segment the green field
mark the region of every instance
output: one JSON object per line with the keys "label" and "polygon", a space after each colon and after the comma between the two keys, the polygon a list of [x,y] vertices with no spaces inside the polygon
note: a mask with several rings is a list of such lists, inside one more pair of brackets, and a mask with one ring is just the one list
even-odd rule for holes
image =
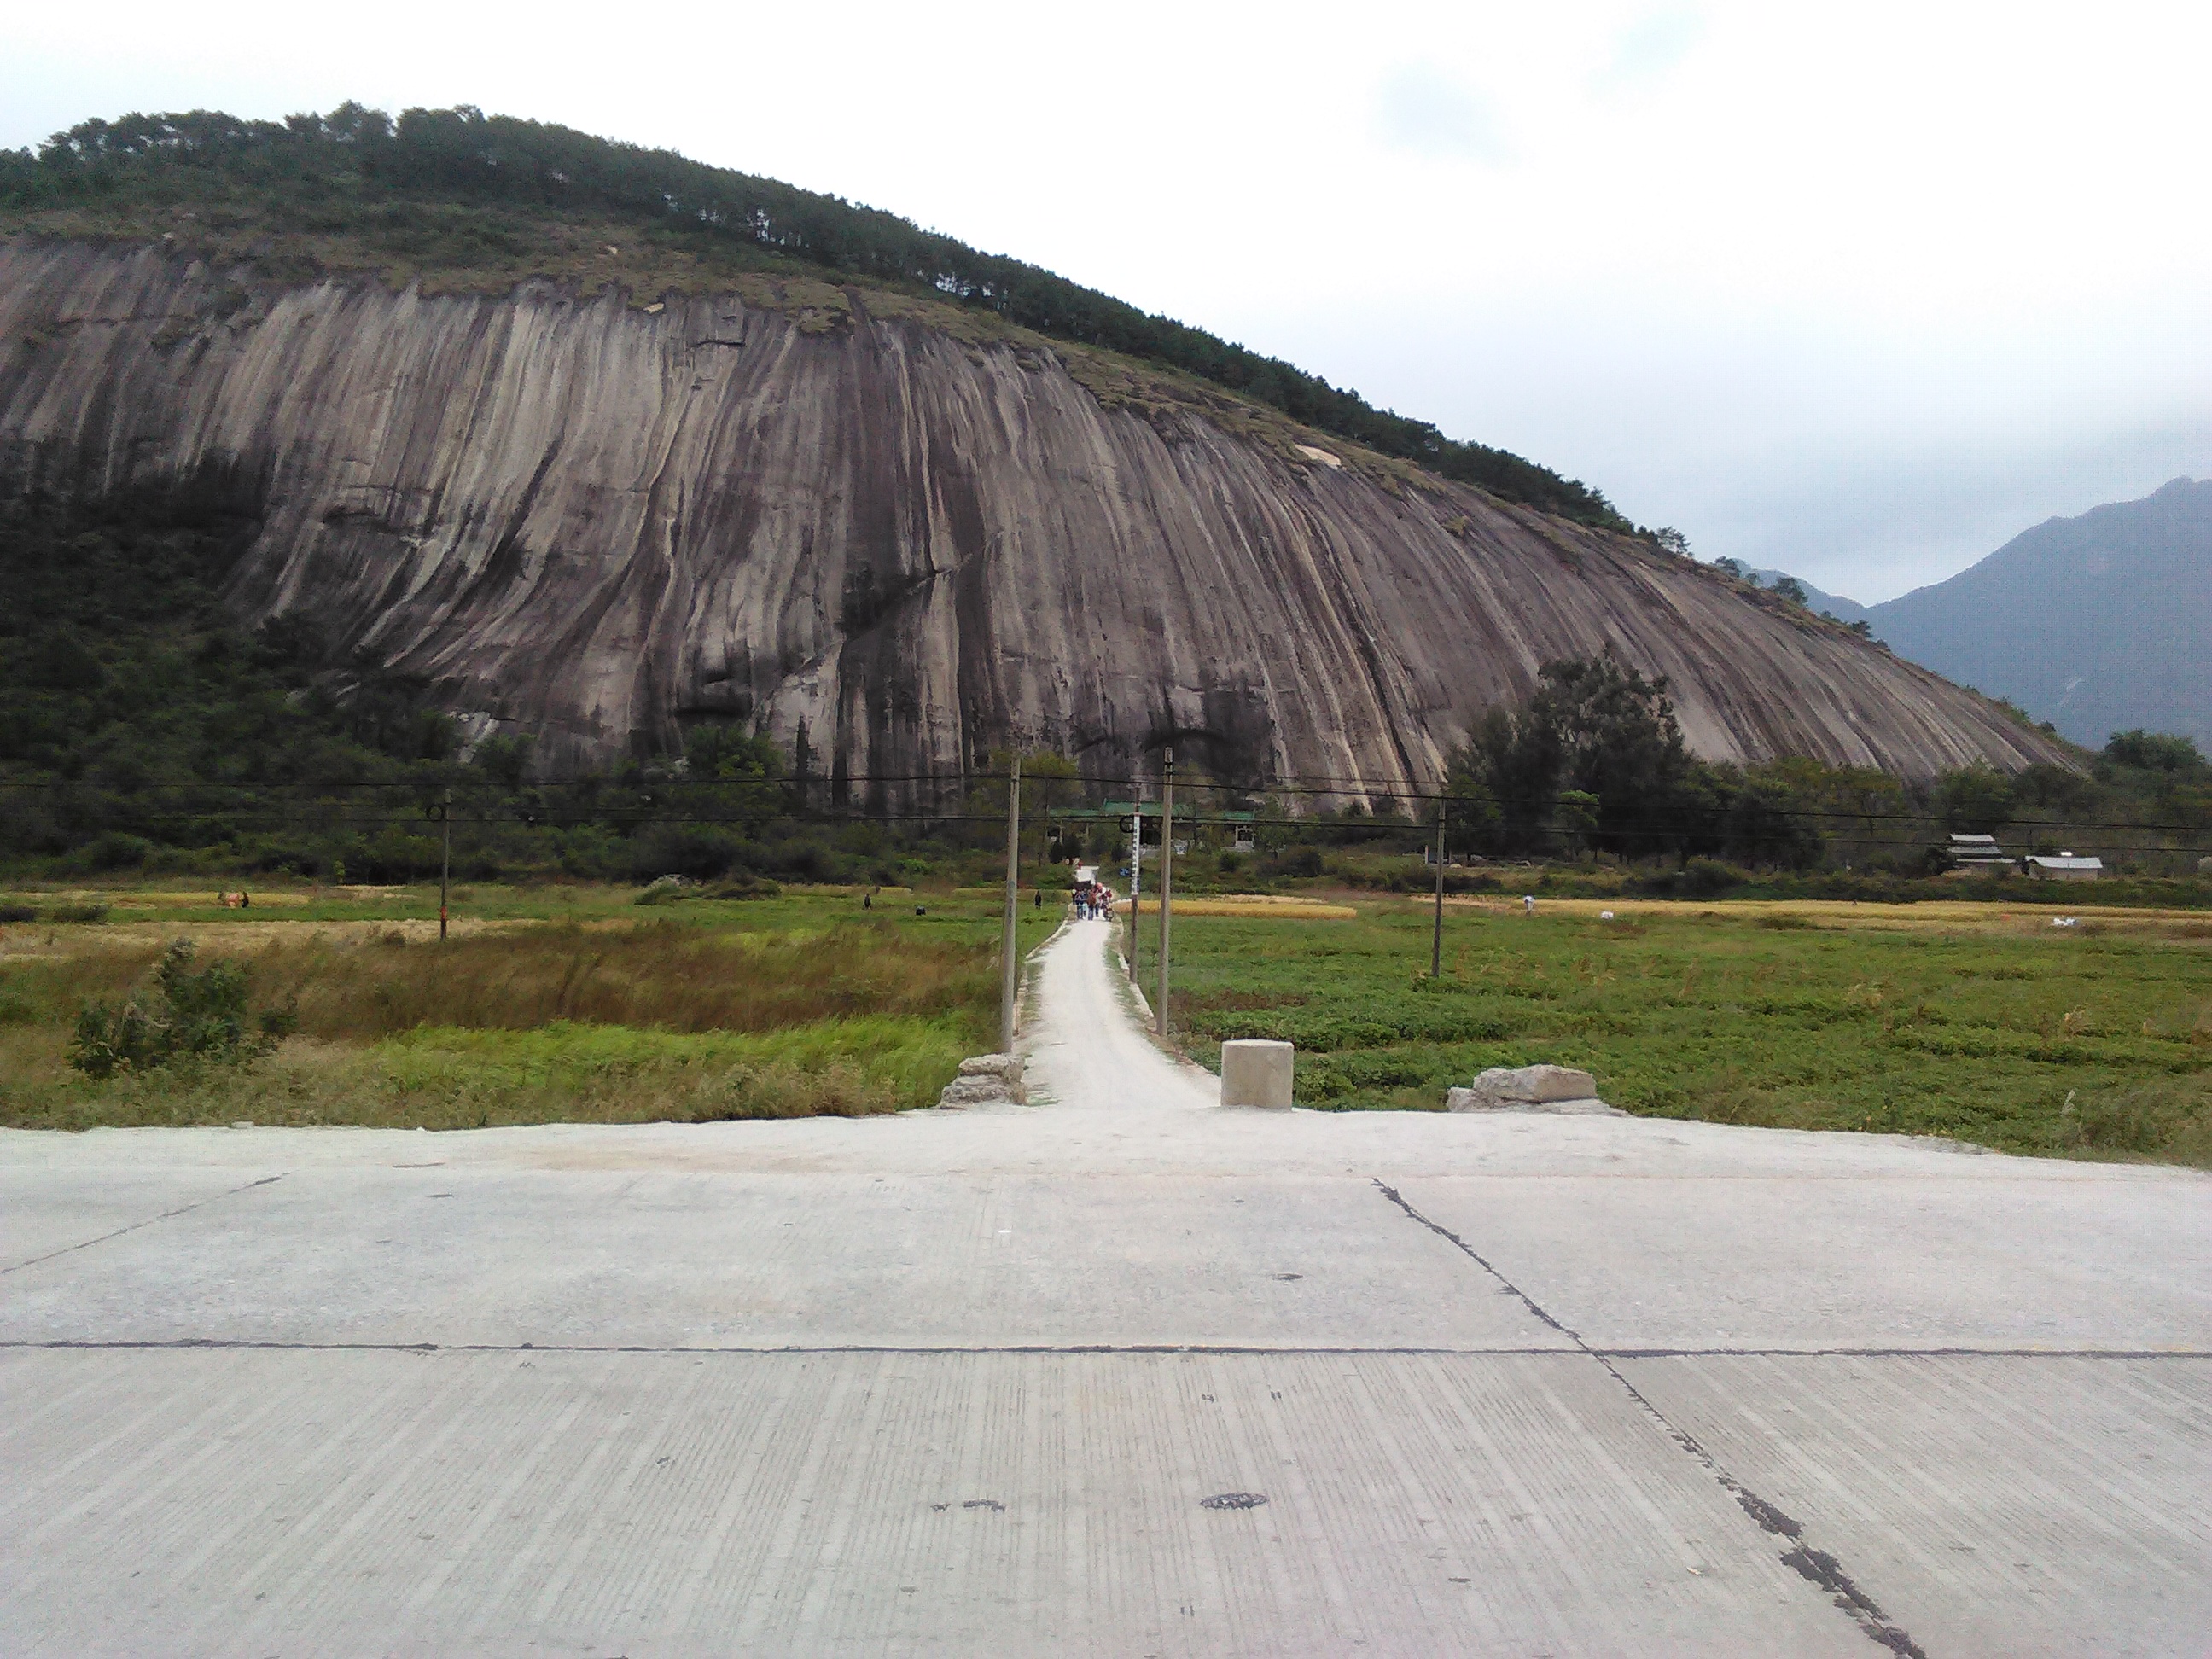
{"label": "green field", "polygon": [[1439,1109],[1444,1090],[1486,1067],[1551,1061],[1592,1070],[1607,1100],[1639,1115],[1735,1123],[1941,1135],[2017,1152],[2145,1157],[2212,1164],[2212,920],[2178,914],[2084,910],[2075,928],[2053,929],[2049,910],[1961,903],[1919,905],[1615,903],[1616,921],[1599,921],[1597,902],[1545,902],[1533,919],[1504,904],[1448,909],[1441,978],[1429,980],[1431,912],[1425,904],[1361,902],[1358,920],[1295,922],[1192,916],[1175,929],[1176,1019],[1194,1056],[1218,1066],[1219,1042],[1241,1036],[1287,1039],[1298,1045],[1297,1098],[1309,1106],[1347,1109]]}
{"label": "green field", "polygon": [[[40,919],[0,926],[0,1124],[47,1128],[235,1122],[458,1127],[558,1121],[648,1121],[880,1113],[932,1103],[963,1056],[996,1046],[999,902],[988,893],[884,894],[869,908],[858,893],[829,891],[747,902],[695,901],[642,909],[634,889],[574,885],[463,890],[453,939],[438,943],[434,888],[341,890],[279,886],[257,891],[252,910],[224,909],[210,893],[140,886],[0,896]],[[204,962],[225,956],[249,965],[256,1004],[294,1003],[300,1029],[268,1057],[241,1066],[188,1060],[103,1080],[79,1076],[66,1061],[77,1009],[140,989],[167,943],[191,938]],[[1024,909],[1024,948],[1044,938],[1058,914]],[[98,921],[47,920],[99,911]]]}

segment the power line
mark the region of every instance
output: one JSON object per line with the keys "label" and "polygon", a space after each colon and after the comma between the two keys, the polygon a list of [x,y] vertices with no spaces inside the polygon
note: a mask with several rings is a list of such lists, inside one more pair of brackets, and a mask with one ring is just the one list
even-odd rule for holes
{"label": "power line", "polygon": [[[840,810],[769,801],[747,811],[670,811],[647,799],[637,805],[618,800],[592,805],[512,805],[500,811],[458,815],[456,822],[515,823],[998,823],[1002,814],[896,810],[862,805]],[[394,808],[362,812],[359,803],[333,802],[328,791],[221,785],[248,797],[234,805],[147,805],[143,822],[203,822],[217,819],[321,823],[403,822],[421,814]],[[1948,820],[1940,811],[1882,812],[1760,803],[1759,817],[1825,830],[1829,834],[1896,825],[1911,832],[1948,833]],[[1182,822],[1377,836],[1423,833],[1420,819],[1384,813],[1349,818],[1309,814],[1268,817],[1225,810],[1222,815],[1181,814]],[[2020,817],[2006,827],[2015,835],[2155,833],[2200,838],[2212,824],[2154,820]],[[1589,832],[1609,839],[1719,832],[1728,829],[1725,807],[1712,817],[1643,817],[1634,823],[1598,827]],[[1454,809],[1484,805],[1528,814],[1553,809],[1553,799],[1464,793],[1397,796],[1398,799]],[[1095,806],[1045,806],[1039,816],[1068,822],[1118,820],[1126,813],[1103,814]],[[140,791],[85,787],[87,798],[132,797]],[[23,786],[0,783],[0,797]],[[353,786],[400,791],[407,786]],[[758,785],[784,793],[784,786]]]}

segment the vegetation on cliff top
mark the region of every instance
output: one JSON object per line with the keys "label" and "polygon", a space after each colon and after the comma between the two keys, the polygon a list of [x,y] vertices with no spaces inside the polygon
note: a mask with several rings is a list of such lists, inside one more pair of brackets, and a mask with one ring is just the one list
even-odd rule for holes
{"label": "vegetation on cliff top", "polygon": [[[209,205],[250,220],[256,232],[291,234],[293,252],[312,255],[316,238],[352,243],[410,272],[455,265],[495,276],[516,270],[567,277],[606,276],[597,228],[623,227],[683,266],[713,272],[765,269],[831,274],[979,309],[1036,333],[1158,363],[1229,389],[1307,425],[1512,501],[1594,526],[1632,528],[1600,492],[1505,451],[1445,438],[1434,425],[1373,408],[1355,392],[1180,322],[1151,313],[1014,258],[981,252],[895,215],[662,152],[472,109],[407,110],[398,120],[350,102],[329,113],[259,123],[208,111],[85,122],[33,151],[0,151],[0,225],[54,234],[162,235],[196,246],[206,228],[175,220],[152,232],[148,210]],[[592,236],[548,236],[548,225],[594,228]]]}

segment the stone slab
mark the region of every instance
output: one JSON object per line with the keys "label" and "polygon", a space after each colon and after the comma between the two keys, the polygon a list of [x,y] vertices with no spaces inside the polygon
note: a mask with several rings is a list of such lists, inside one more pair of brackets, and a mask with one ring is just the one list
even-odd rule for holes
{"label": "stone slab", "polygon": [[941,1092],[937,1105],[939,1109],[954,1110],[979,1107],[1024,1104],[1028,1097],[1024,1085],[1024,1063],[1018,1054],[991,1054],[963,1059],[955,1079]]}
{"label": "stone slab", "polygon": [[1447,1091],[1446,1109],[1452,1113],[1511,1112],[1622,1116],[1628,1115],[1594,1096],[1539,1101],[1502,1096],[1476,1088],[1454,1087]]}

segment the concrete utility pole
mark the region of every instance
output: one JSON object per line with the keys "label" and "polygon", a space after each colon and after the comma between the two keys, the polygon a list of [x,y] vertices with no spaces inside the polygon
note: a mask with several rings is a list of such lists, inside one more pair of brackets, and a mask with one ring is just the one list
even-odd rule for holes
{"label": "concrete utility pole", "polygon": [[1133,986],[1139,984],[1139,921],[1140,907],[1142,826],[1141,791],[1139,787],[1133,806],[1132,854],[1127,958],[1128,976]]}
{"label": "concrete utility pole", "polygon": [[1431,981],[1440,977],[1441,942],[1444,890],[1444,843],[1445,802],[1441,796],[1437,803],[1435,852],[1435,896],[1431,971]]}
{"label": "concrete utility pole", "polygon": [[1014,1045],[1019,962],[1018,943],[1018,834],[1020,779],[1020,760],[1018,755],[1013,759],[1010,775],[1005,908],[1002,948],[1003,962],[1000,1052],[1012,1053]]}
{"label": "concrete utility pole", "polygon": [[1173,848],[1172,830],[1172,792],[1174,775],[1172,748],[1164,750],[1163,799],[1163,842],[1160,879],[1158,980],[1158,995],[1155,1012],[1157,1033],[1163,1040],[1169,1035],[1170,944]]}

